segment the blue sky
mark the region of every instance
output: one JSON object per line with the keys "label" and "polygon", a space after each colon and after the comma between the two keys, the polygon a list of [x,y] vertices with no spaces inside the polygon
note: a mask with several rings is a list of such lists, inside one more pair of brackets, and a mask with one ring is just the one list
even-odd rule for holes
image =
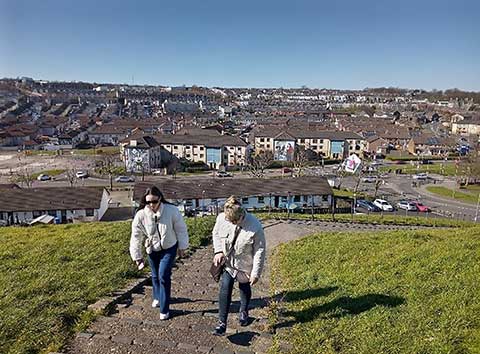
{"label": "blue sky", "polygon": [[480,0],[401,1],[381,0],[306,1],[256,0],[233,1],[193,0],[171,1],[51,0],[0,0],[0,77],[29,76],[38,79],[143,84],[220,86],[227,87],[307,87],[351,89],[385,86],[433,89],[457,88],[480,91]]}

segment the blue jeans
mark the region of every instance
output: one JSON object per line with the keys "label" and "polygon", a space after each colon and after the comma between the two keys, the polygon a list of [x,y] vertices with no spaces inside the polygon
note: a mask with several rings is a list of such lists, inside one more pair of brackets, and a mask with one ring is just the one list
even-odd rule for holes
{"label": "blue jeans", "polygon": [[[226,271],[224,271],[221,277],[220,283],[219,302],[219,321],[226,324],[231,302],[233,287],[235,279]],[[249,303],[252,295],[250,283],[239,283],[240,297],[240,312],[244,311],[248,311]]]}
{"label": "blue jeans", "polygon": [[177,244],[176,244],[170,248],[158,251],[154,251],[148,255],[148,258],[151,270],[153,290],[153,298],[159,301],[160,305],[160,312],[164,314],[169,312],[171,289],[171,279],[172,269],[175,259],[177,248]]}

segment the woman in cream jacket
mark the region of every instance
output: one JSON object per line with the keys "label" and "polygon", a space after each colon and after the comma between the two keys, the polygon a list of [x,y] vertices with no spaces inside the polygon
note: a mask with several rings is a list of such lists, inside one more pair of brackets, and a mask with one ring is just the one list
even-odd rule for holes
{"label": "woman in cream jacket", "polygon": [[139,209],[136,214],[132,223],[132,230],[130,242],[130,255],[139,268],[143,268],[144,264],[142,249],[144,244],[151,270],[153,290],[153,298],[152,307],[160,307],[160,319],[165,320],[169,318],[169,311],[171,288],[171,273],[177,251],[181,258],[189,245],[189,238],[185,222],[177,207],[167,202],[158,187],[152,187],[147,189],[141,200]]}
{"label": "woman in cream jacket", "polygon": [[[240,325],[244,326],[248,325],[248,308],[251,297],[251,286],[257,282],[261,275],[264,263],[266,243],[262,225],[256,217],[246,212],[238,199],[232,196],[225,202],[224,212],[218,215],[213,231],[213,243],[215,255],[213,261],[216,265],[225,261],[225,270],[222,275],[220,281],[219,306],[219,323],[212,334],[223,335],[226,330],[228,313],[230,307],[234,280],[238,281],[241,301],[239,317]],[[232,247],[235,237],[237,237],[234,246]]]}

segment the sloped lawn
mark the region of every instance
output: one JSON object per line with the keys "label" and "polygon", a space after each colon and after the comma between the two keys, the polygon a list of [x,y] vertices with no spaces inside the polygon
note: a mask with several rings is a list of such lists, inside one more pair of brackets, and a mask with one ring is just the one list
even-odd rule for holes
{"label": "sloped lawn", "polygon": [[[272,289],[283,300],[284,314],[279,319],[273,311],[271,320],[277,324],[276,344],[285,339],[292,345],[291,353],[356,353],[480,353],[480,227],[460,229],[402,231],[375,233],[320,233],[280,247],[274,257],[272,269]],[[272,352],[280,352],[278,345]]]}
{"label": "sloped lawn", "polygon": [[[92,315],[86,311],[87,306],[102,297],[125,285],[128,280],[140,275],[130,260],[128,249],[130,233],[130,222],[116,222],[43,226],[26,228],[10,227],[0,229],[0,353],[32,353],[57,351],[74,331],[78,324],[87,321]],[[215,218],[188,219],[192,247],[197,247],[208,243]]]}

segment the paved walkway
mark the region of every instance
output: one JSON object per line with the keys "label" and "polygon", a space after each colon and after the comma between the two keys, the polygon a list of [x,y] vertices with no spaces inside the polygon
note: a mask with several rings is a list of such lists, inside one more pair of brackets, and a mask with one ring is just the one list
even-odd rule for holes
{"label": "paved walkway", "polygon": [[[117,305],[110,316],[101,316],[84,332],[78,334],[70,344],[68,353],[156,353],[184,354],[189,353],[228,353],[232,354],[253,353],[265,353],[271,344],[271,334],[266,330],[267,316],[266,308],[269,292],[269,269],[268,256],[265,272],[258,284],[254,285],[250,315],[254,320],[248,327],[240,327],[237,323],[237,314],[239,306],[238,288],[233,293],[234,301],[229,318],[227,335],[223,337],[212,336],[211,332],[217,321],[217,308],[218,284],[212,281],[207,272],[212,258],[212,251],[209,247],[199,249],[183,262],[179,262],[173,273],[172,295],[173,299],[171,307],[173,316],[169,321],[159,321],[159,310],[151,308],[151,286],[143,286],[123,302]],[[307,235],[315,231],[339,230],[364,230],[405,228],[388,225],[337,224],[326,222],[291,222],[269,221],[264,224],[269,252],[280,243],[287,242]]]}

